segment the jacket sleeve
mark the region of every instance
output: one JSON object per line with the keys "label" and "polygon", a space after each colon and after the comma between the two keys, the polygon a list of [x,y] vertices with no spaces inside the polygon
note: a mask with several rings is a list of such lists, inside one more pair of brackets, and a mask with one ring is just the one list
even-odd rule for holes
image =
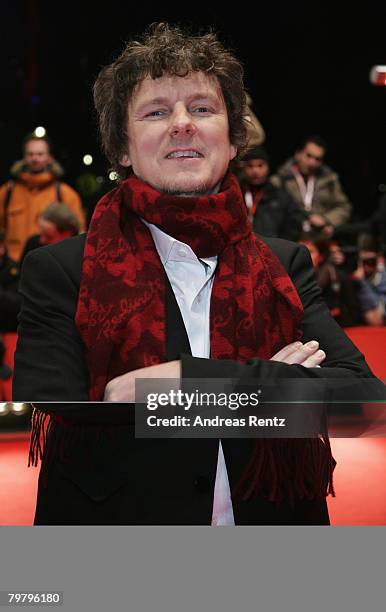
{"label": "jacket sleeve", "polygon": [[85,359],[84,346],[74,322],[78,292],[78,288],[60,264],[46,247],[30,252],[23,263],[20,286],[22,298],[22,308],[19,316],[18,341],[15,356],[15,365],[13,385],[13,399],[17,401],[31,402],[36,401],[88,401],[88,372]]}
{"label": "jacket sleeve", "polygon": [[[304,307],[304,314],[301,327],[303,332],[302,341],[317,340],[321,347],[326,353],[326,358],[321,368],[309,368],[299,365],[292,365],[256,358],[246,364],[242,364],[229,360],[215,360],[196,358],[184,355],[182,359],[182,378],[205,378],[257,379],[261,380],[279,378],[359,379],[372,378],[373,374],[367,365],[363,356],[331,316],[321,296],[321,292],[315,281],[312,265],[307,249],[301,245],[297,245],[289,267],[288,272],[298,292]],[[377,393],[384,393],[383,386],[377,379],[373,379]]]}
{"label": "jacket sleeve", "polygon": [[364,314],[370,310],[377,308],[380,303],[382,303],[382,298],[374,289],[368,281],[364,279],[357,281],[358,292],[357,294],[361,310]]}
{"label": "jacket sleeve", "polygon": [[323,215],[331,225],[336,226],[340,225],[348,220],[351,214],[352,206],[343,190],[338,177],[336,176],[333,183],[331,198],[333,205],[330,210],[326,211]]}
{"label": "jacket sleeve", "polygon": [[89,379],[85,356],[84,346],[74,322],[78,293],[78,287],[53,255],[45,248],[40,248],[28,254],[23,264],[20,288],[22,296],[22,309],[19,317],[18,340],[15,356],[15,365],[13,383],[13,400],[31,403],[42,412],[52,414],[78,422],[102,425],[121,424],[132,424],[134,417],[133,405],[125,403],[88,402],[88,385]]}
{"label": "jacket sleeve", "polygon": [[269,177],[269,181],[277,188],[282,189],[284,189],[283,182],[279,174],[274,174]]}
{"label": "jacket sleeve", "polygon": [[282,200],[286,205],[285,223],[283,228],[282,237],[288,240],[297,241],[301,236],[304,217],[304,212],[285,189],[281,189],[280,192]]}

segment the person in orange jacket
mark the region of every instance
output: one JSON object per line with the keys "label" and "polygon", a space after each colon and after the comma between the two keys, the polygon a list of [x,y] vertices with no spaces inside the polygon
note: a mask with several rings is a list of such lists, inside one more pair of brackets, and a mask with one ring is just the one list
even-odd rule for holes
{"label": "person in orange jacket", "polygon": [[81,232],[85,230],[85,218],[80,197],[74,189],[60,180],[63,170],[58,162],[51,156],[49,140],[45,137],[38,137],[34,135],[28,135],[24,141],[23,148],[23,159],[16,162],[11,169],[12,179],[0,187],[0,227],[5,233],[9,256],[19,262],[27,239],[39,231],[38,220],[41,214],[50,203],[59,201],[67,205],[75,214],[79,220]]}

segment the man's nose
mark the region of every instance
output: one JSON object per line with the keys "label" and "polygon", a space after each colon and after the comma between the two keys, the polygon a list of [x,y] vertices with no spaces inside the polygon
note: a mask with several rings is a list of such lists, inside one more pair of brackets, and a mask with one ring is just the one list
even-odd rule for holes
{"label": "man's nose", "polygon": [[170,132],[171,136],[188,135],[192,135],[196,132],[196,128],[192,120],[192,116],[188,110],[184,105],[179,105],[181,106],[177,106],[172,114],[171,119]]}

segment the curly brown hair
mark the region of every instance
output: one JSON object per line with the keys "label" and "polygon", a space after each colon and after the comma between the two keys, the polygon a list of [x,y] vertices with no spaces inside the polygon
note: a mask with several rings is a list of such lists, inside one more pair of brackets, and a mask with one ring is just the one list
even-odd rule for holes
{"label": "curly brown hair", "polygon": [[184,77],[192,72],[201,71],[216,79],[220,85],[227,109],[231,143],[241,151],[245,145],[246,137],[246,129],[244,119],[246,112],[246,101],[243,80],[243,69],[241,64],[219,41],[216,35],[212,32],[202,35],[193,36],[178,27],[163,23],[151,25],[140,41],[130,41],[122,54],[112,63],[101,70],[94,85],[94,102],[98,117],[102,147],[115,172],[123,179],[130,171],[119,162],[127,151],[127,120],[128,104],[135,87],[145,78],[149,76],[154,79],[167,75]]}

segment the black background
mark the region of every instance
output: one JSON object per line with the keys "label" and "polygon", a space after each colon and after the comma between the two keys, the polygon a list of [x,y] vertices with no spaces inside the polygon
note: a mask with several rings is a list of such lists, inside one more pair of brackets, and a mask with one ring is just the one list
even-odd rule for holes
{"label": "black background", "polygon": [[167,20],[172,23],[191,24],[195,30],[213,27],[226,45],[231,47],[244,64],[246,85],[254,101],[254,109],[267,134],[266,147],[271,155],[273,168],[291,154],[299,140],[306,135],[318,133],[329,143],[327,161],[340,175],[344,186],[355,206],[355,216],[364,217],[373,209],[386,180],[385,159],[386,127],[386,88],[370,85],[369,72],[374,64],[386,64],[386,10],[380,2],[362,2],[358,6],[343,2],[263,2],[208,5],[202,2],[180,2],[180,9],[168,7],[165,3],[123,2],[112,1],[99,4],[84,2],[45,2],[37,0],[18,1],[2,5],[1,51],[2,94],[0,100],[0,133],[1,143],[0,180],[6,181],[10,164],[20,156],[20,140],[38,125],[44,125],[53,141],[55,155],[65,167],[68,181],[73,183],[83,170],[82,158],[85,153],[94,154],[94,171],[105,175],[108,167],[99,150],[91,98],[91,87],[100,67],[114,59],[131,36],[140,33],[153,21]]}

